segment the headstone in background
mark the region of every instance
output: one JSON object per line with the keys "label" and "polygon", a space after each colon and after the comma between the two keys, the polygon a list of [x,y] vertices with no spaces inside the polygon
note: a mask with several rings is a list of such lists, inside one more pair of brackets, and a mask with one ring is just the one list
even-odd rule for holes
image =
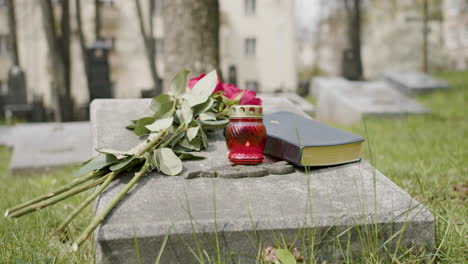
{"label": "headstone in background", "polygon": [[110,80],[109,55],[109,48],[105,41],[96,41],[92,47],[87,50],[87,57],[89,64],[89,98],[90,102],[95,99],[100,98],[112,98],[112,84]]}
{"label": "headstone in background", "polygon": [[347,84],[345,83],[349,82],[343,78],[339,77],[317,77],[313,78],[310,84],[310,91],[312,96],[316,98],[318,98],[322,89],[333,89],[336,87],[340,87]]}
{"label": "headstone in background", "polygon": [[341,75],[345,78],[349,80],[358,80],[362,78],[361,71],[359,68],[360,65],[357,63],[358,55],[354,53],[352,49],[347,49],[342,52],[341,71]]}
{"label": "headstone in background", "polygon": [[89,122],[70,122],[68,123],[46,123],[20,124],[9,127],[1,132],[6,132],[0,139],[0,144],[3,143],[13,148],[13,153],[9,168],[14,172],[41,170],[63,165],[76,164],[86,160],[90,158],[90,147],[91,143]]}
{"label": "headstone in background", "polygon": [[43,100],[41,96],[34,96],[31,104],[32,108],[32,110],[29,114],[28,119],[29,122],[45,122],[47,117],[47,112],[46,114],[47,109],[45,108]]}
{"label": "headstone in background", "polygon": [[302,97],[305,97],[309,95],[310,93],[310,81],[308,80],[303,80],[299,82],[297,90],[297,94]]}
{"label": "headstone in background", "polygon": [[[194,236],[198,238],[199,246],[211,256],[215,255],[215,233],[217,229],[221,251],[233,253],[233,263],[255,263],[258,252],[256,234],[264,247],[282,239],[291,244],[297,238],[295,246],[299,248],[314,239],[319,262],[326,260],[333,262],[334,257],[342,250],[356,252],[362,245],[358,238],[365,234],[366,227],[372,226],[372,237],[375,223],[379,229],[379,241],[387,241],[387,249],[399,242],[401,246],[432,247],[434,243],[434,219],[428,210],[363,160],[356,163],[324,169],[312,169],[309,174],[300,169],[289,175],[272,175],[264,177],[235,179],[202,178],[187,180],[180,176],[163,176],[157,173],[152,173],[143,178],[117,206],[95,232],[97,262],[118,264],[132,262],[135,258],[135,239],[138,243],[142,263],[153,263],[168,231],[172,228],[160,263],[192,263],[197,262],[189,247],[196,251]],[[138,143],[140,139],[124,128],[132,120],[149,114],[148,108],[150,100],[140,99],[116,100],[94,100],[91,106],[91,119],[93,148],[107,148],[126,150]],[[210,140],[208,150],[202,154],[208,159],[184,162],[185,173],[194,170],[206,169],[226,164],[228,151],[224,141],[219,133],[209,133]],[[95,213],[99,214],[129,180],[133,176],[129,173],[115,182],[97,199]],[[272,112],[283,110],[282,105],[291,105],[287,99],[278,98],[263,98],[265,108]],[[352,236],[344,235],[340,249],[336,243],[336,236],[349,228]],[[299,232],[307,237],[297,236]]]}
{"label": "headstone in background", "polygon": [[434,78],[427,74],[421,72],[405,71],[387,71],[382,74],[383,79],[396,88],[405,93],[411,95],[426,93],[431,92],[437,90],[441,90],[448,89],[449,87],[448,83],[444,81]]}
{"label": "headstone in background", "polygon": [[3,116],[5,117],[7,123],[11,123],[14,118],[23,120],[27,120],[32,108],[28,103],[27,99],[26,76],[25,72],[18,66],[12,65],[8,73],[8,89],[4,104],[2,108],[3,112]]}
{"label": "headstone in background", "polygon": [[342,124],[349,124],[357,122],[368,116],[381,117],[400,117],[415,114],[423,114],[428,113],[428,110],[420,104],[394,89],[384,82],[356,82],[348,81],[345,85],[332,86],[328,87],[325,86],[321,88],[316,110],[316,119],[323,121],[335,122]]}
{"label": "headstone in background", "polygon": [[10,70],[8,76],[8,104],[28,104],[27,98],[26,75],[24,71],[18,66],[13,65]]}

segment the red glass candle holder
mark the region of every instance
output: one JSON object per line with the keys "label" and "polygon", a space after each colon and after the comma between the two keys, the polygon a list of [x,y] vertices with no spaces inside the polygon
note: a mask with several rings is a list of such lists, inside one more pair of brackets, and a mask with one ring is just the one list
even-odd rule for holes
{"label": "red glass candle holder", "polygon": [[228,157],[231,162],[236,165],[245,164],[258,164],[262,162],[264,158],[263,153],[266,141],[266,130],[263,124],[263,118],[262,107],[257,105],[241,105],[237,106],[233,106],[229,115],[230,117],[230,122],[226,128],[226,132],[225,133],[227,146],[230,151]]}

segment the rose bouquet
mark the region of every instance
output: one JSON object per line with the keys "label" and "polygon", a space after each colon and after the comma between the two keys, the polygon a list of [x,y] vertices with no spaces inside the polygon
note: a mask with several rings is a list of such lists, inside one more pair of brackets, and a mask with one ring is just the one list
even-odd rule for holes
{"label": "rose bouquet", "polygon": [[208,144],[206,131],[224,128],[228,123],[228,113],[231,107],[239,104],[260,105],[261,101],[252,90],[242,90],[231,84],[221,83],[218,79],[215,71],[193,78],[187,83],[188,71],[184,70],[175,76],[171,83],[170,92],[153,98],[150,106],[152,115],[135,120],[126,128],[133,131],[135,135],[145,138],[142,142],[127,151],[108,149],[97,149],[99,155],[83,163],[77,174],[81,175],[66,185],[14,207],[7,209],[5,213],[5,217],[19,217],[52,205],[84,191],[96,187],[93,193],[89,196],[63,220],[53,233],[57,235],[63,232],[68,225],[78,214],[104,191],[114,179],[127,172],[134,173],[133,177],[120,191],[103,211],[93,219],[88,226],[73,244],[73,250],[77,250],[117,204],[148,171],[157,171],[167,175],[178,175],[182,170],[182,161],[192,159],[203,159],[196,152],[206,149]]}

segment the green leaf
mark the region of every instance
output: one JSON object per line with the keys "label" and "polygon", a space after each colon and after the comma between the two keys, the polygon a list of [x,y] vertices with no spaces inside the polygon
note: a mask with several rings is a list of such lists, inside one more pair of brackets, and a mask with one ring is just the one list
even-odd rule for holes
{"label": "green leaf", "polygon": [[204,112],[208,111],[213,105],[215,101],[211,98],[210,98],[204,103],[200,104],[193,107],[193,114],[195,117],[199,115]]}
{"label": "green leaf", "polygon": [[205,132],[202,130],[200,131],[201,135],[202,143],[204,149],[206,149],[208,146],[208,139]]}
{"label": "green leaf", "polygon": [[151,133],[146,140],[143,141],[139,143],[135,146],[126,152],[127,155],[134,155],[141,151],[147,146],[148,142],[148,141],[161,137],[162,133],[163,132],[158,132],[154,133]]}
{"label": "green leaf", "polygon": [[163,94],[156,97],[154,97],[150,105],[151,110],[154,112],[154,117],[156,118],[160,118],[167,117],[172,115],[171,111],[173,108],[175,101],[174,103],[173,97],[167,94]]}
{"label": "green leaf", "polygon": [[180,95],[185,93],[186,92],[187,84],[187,76],[189,72],[185,69],[180,72],[172,79],[171,88],[170,88],[174,95]]}
{"label": "green leaf", "polygon": [[145,127],[152,132],[155,132],[164,130],[169,128],[173,123],[173,118],[171,115],[171,117],[160,119],[156,120],[156,121],[149,125],[146,125]]}
{"label": "green leaf", "polygon": [[187,100],[183,100],[181,105],[181,109],[178,110],[177,113],[178,118],[181,123],[185,123],[187,125],[192,121],[193,117],[193,112]]}
{"label": "green leaf", "polygon": [[178,157],[180,158],[178,159],[185,160],[201,160],[206,158],[202,156],[198,156],[191,153],[185,152],[184,153],[180,153]]}
{"label": "green leaf", "polygon": [[136,127],[136,124],[129,124],[131,125],[127,125],[126,128],[126,129],[131,130],[133,131]]}
{"label": "green leaf", "polygon": [[118,162],[117,158],[113,155],[109,154],[104,154],[100,153],[99,155],[94,158],[85,165],[79,169],[77,173],[78,175],[82,175],[88,173],[92,171],[101,169],[109,165]]}
{"label": "green leaf", "polygon": [[198,133],[200,128],[199,126],[194,126],[196,127],[190,127],[187,131],[187,138],[190,142],[191,141],[196,137]]}
{"label": "green leaf", "polygon": [[212,94],[216,87],[218,79],[217,77],[216,70],[213,70],[197,82],[194,86],[190,91],[191,92],[186,93],[186,99],[188,100],[190,107],[192,107],[206,102],[210,95]]}
{"label": "green leaf", "polygon": [[200,120],[206,121],[211,120],[216,120],[216,116],[215,113],[211,112],[204,112],[206,113],[201,113],[199,116]]}
{"label": "green leaf", "polygon": [[167,175],[171,175],[171,176],[179,174],[182,170],[182,162],[175,154],[170,148],[158,148],[155,152],[156,158],[161,172]]}
{"label": "green leaf", "polygon": [[124,168],[131,163],[134,159],[134,157],[132,156],[130,156],[126,158],[121,160],[117,163],[111,166],[110,169],[112,171],[120,170],[120,169]]}
{"label": "green leaf", "polygon": [[97,152],[105,154],[109,154],[113,155],[118,159],[122,159],[126,157],[128,152],[124,151],[109,149],[96,149]]}
{"label": "green leaf", "polygon": [[155,117],[144,117],[136,121],[136,129],[135,127],[134,132],[137,136],[141,136],[146,135],[150,133],[150,129],[149,131],[145,126],[155,122]]}
{"label": "green leaf", "polygon": [[186,149],[193,151],[199,151],[201,148],[201,140],[198,138],[193,139],[190,143],[187,138],[185,138],[179,142],[178,143],[180,146]]}
{"label": "green leaf", "polygon": [[178,132],[178,134],[169,144],[169,146],[173,147],[174,145],[178,144],[179,141],[186,135],[185,131],[180,131],[182,132]]}
{"label": "green leaf", "polygon": [[220,119],[216,120],[198,120],[198,122],[203,126],[201,127],[205,130],[210,129],[210,130],[221,129],[225,127],[229,122],[229,119]]}
{"label": "green leaf", "polygon": [[279,260],[280,260],[281,264],[297,264],[297,262],[294,256],[289,250],[283,249],[276,249],[275,253]]}

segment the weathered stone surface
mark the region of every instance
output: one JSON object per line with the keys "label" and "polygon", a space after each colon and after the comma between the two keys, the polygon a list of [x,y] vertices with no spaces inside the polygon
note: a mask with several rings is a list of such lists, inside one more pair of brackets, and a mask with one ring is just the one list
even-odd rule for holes
{"label": "weathered stone surface", "polygon": [[[143,263],[153,263],[168,231],[172,227],[168,242],[160,263],[198,263],[189,248],[196,250],[194,235],[201,248],[211,255],[216,253],[216,229],[222,252],[231,252],[233,263],[254,263],[258,250],[258,238],[264,246],[273,244],[281,233],[287,243],[292,243],[300,231],[302,235],[296,242],[298,248],[314,239],[319,260],[332,260],[340,251],[334,237],[350,227],[351,240],[349,246],[355,250],[362,246],[358,234],[365,234],[366,227],[375,223],[380,228],[379,239],[385,241],[404,228],[405,233],[395,236],[388,246],[400,239],[401,245],[431,246],[434,242],[434,218],[425,208],[379,172],[364,161],[325,169],[314,169],[307,173],[300,168],[292,174],[237,179],[205,178],[187,180],[182,177],[170,177],[152,173],[143,178],[96,230],[97,263],[130,263],[135,261],[135,238],[138,238],[139,250]],[[146,111],[149,100],[97,100],[92,103],[91,111],[94,148],[111,148],[125,150],[138,142],[138,138],[123,128],[128,124],[128,120],[137,118]],[[221,133],[209,133],[210,144],[204,160],[184,162],[184,172],[207,170],[228,165],[226,145]],[[124,184],[130,180],[130,174],[116,181],[96,202],[96,213],[100,212],[112,199]],[[347,240],[340,244],[346,252]],[[341,236],[345,241],[348,236]]]}
{"label": "weathered stone surface", "polygon": [[438,90],[448,89],[449,87],[448,83],[444,81],[436,79],[427,74],[421,72],[407,71],[387,71],[382,74],[383,79],[404,93],[412,95],[426,93]]}
{"label": "weathered stone surface", "polygon": [[270,173],[268,174],[278,175],[282,175],[292,173],[295,171],[294,166],[290,165],[282,165],[280,166],[264,166],[264,168]]}
{"label": "weathered stone surface", "polygon": [[370,82],[346,81],[346,85],[329,86],[329,87],[324,86],[321,90],[317,105],[316,116],[318,120],[335,122],[344,124],[348,124],[360,121],[363,118],[368,116],[387,117],[399,117],[414,114],[423,114],[429,112],[426,108],[383,82]]}
{"label": "weathered stone surface", "polygon": [[78,163],[83,161],[89,159],[91,153],[90,150],[91,145],[90,126],[90,122],[71,122],[67,123],[42,123],[20,124],[9,127],[6,131],[0,138],[0,144],[5,144],[13,148],[13,153],[10,165],[10,169],[14,172],[33,170],[40,170],[58,166]]}

